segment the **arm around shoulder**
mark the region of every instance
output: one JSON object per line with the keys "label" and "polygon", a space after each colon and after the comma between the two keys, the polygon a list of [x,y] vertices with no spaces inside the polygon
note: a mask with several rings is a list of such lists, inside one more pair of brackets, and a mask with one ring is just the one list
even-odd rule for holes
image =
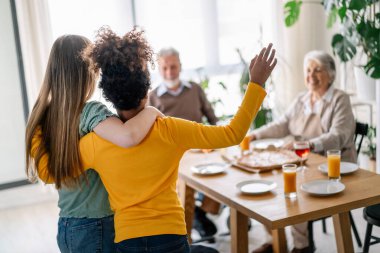
{"label": "arm around shoulder", "polygon": [[150,106],[147,106],[133,118],[123,123],[119,118],[113,117],[108,118],[95,127],[94,130],[99,136],[121,147],[128,148],[139,144],[145,137],[154,123],[157,117],[161,117],[164,115],[155,108]]}

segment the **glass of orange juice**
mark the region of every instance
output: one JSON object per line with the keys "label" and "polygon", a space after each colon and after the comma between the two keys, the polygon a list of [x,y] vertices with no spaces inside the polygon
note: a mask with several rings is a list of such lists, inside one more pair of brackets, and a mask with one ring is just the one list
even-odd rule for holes
{"label": "glass of orange juice", "polygon": [[329,150],[327,151],[328,169],[328,176],[329,180],[333,180],[336,181],[340,180],[340,169],[341,151],[339,150]]}
{"label": "glass of orange juice", "polygon": [[285,197],[290,198],[296,198],[297,196],[296,175],[297,177],[297,165],[295,164],[284,164],[283,166],[282,164],[282,168],[284,183],[284,189]]}
{"label": "glass of orange juice", "polygon": [[204,155],[204,161],[207,162],[208,162],[209,158],[208,154],[214,150],[212,149],[201,149],[201,150]]}
{"label": "glass of orange juice", "polygon": [[250,138],[249,136],[245,136],[243,140],[240,144],[241,154],[241,156],[243,156],[249,153],[250,147]]}

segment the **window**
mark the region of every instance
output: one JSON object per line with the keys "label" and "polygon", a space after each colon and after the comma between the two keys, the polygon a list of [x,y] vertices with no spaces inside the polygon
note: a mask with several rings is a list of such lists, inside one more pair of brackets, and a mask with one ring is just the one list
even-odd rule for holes
{"label": "window", "polygon": [[218,20],[220,61],[221,65],[237,63],[241,62],[235,49],[239,48],[247,61],[257,52],[270,41],[272,41],[271,34],[272,36],[272,25],[270,17],[270,7],[271,1],[247,0],[237,0],[233,1],[225,0],[218,0]]}
{"label": "window", "polygon": [[0,189],[4,189],[27,183],[25,172],[25,146],[24,142],[25,130],[25,122],[28,111],[25,89],[24,77],[21,69],[22,65],[20,60],[19,41],[18,34],[15,33],[13,19],[16,15],[14,9],[14,1],[0,1],[0,15],[2,18],[0,25],[0,32],[2,35],[0,51],[0,68],[3,74],[0,75],[1,92],[0,95],[0,103],[2,110],[0,121],[0,159],[2,163],[0,173]]}
{"label": "window", "polygon": [[[74,33],[84,35],[92,40],[95,31],[104,25],[108,25],[120,35],[132,29],[134,24],[145,29],[147,38],[155,51],[168,46],[173,46],[180,52],[182,65],[182,78],[200,81],[197,70],[201,69],[203,74],[211,78],[209,96],[222,98],[224,105],[217,108],[217,115],[234,113],[239,104],[240,98],[238,83],[242,69],[241,62],[236,49],[240,49],[243,57],[247,61],[265,44],[271,40],[272,31],[271,14],[271,1],[249,0],[158,0],[111,0],[107,1],[95,0],[57,0],[49,2],[50,6],[53,31],[55,37],[65,33]],[[229,88],[228,96],[223,94],[216,83],[222,80]],[[152,83],[156,84],[160,79],[157,68],[152,71]],[[97,91],[96,99],[100,97]]]}
{"label": "window", "polygon": [[79,1],[73,0],[55,0],[49,2],[50,13],[54,40],[58,37],[64,34],[76,34],[85,36],[91,40],[94,38],[95,32],[102,26],[108,25],[116,32],[121,34],[130,30],[133,26],[133,20],[131,2],[122,0],[112,0],[108,1],[100,0],[83,0]]}

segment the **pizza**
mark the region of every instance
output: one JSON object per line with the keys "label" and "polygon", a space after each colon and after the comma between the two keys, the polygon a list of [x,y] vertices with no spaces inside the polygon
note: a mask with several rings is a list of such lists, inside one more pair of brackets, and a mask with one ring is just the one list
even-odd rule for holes
{"label": "pizza", "polygon": [[292,151],[280,149],[274,150],[255,150],[250,154],[237,159],[235,164],[238,166],[241,166],[255,170],[266,170],[280,168],[284,164],[290,163],[294,163],[298,164],[300,162],[300,158]]}

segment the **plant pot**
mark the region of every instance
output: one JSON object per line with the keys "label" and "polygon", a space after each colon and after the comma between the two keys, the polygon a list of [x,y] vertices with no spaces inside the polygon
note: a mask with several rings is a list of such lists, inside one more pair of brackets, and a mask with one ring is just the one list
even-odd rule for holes
{"label": "plant pot", "polygon": [[366,75],[366,74],[363,69],[358,67],[354,67],[354,71],[356,84],[356,88],[357,96],[360,100],[371,101],[375,101],[376,99],[376,80]]}

